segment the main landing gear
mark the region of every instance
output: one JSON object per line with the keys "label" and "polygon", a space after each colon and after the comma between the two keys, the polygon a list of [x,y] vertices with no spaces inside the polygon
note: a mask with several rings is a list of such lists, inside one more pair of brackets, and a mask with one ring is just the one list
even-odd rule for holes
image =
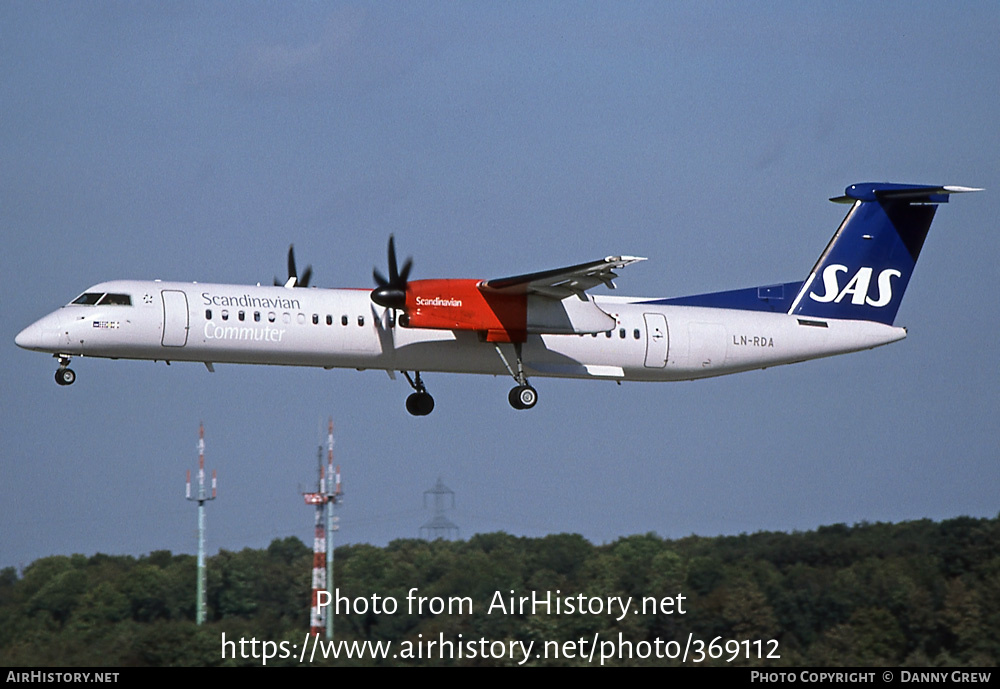
{"label": "main landing gear", "polygon": [[55,382],[61,386],[67,386],[73,384],[76,379],[76,373],[71,369],[67,367],[70,362],[70,358],[66,356],[57,356],[59,363],[59,367],[55,373]]}
{"label": "main landing gear", "polygon": [[516,374],[511,367],[499,346],[495,342],[494,347],[508,371],[518,385],[511,389],[508,395],[508,401],[514,409],[522,410],[534,407],[538,399],[537,391],[529,384],[523,369],[522,356],[522,343],[514,343],[517,369]]}
{"label": "main landing gear", "polygon": [[410,377],[409,372],[403,371],[405,377],[415,392],[408,396],[406,400],[406,409],[411,415],[418,416],[425,416],[431,413],[434,407],[434,399],[427,391],[419,372],[415,372],[415,379]]}
{"label": "main landing gear", "polygon": [[519,385],[511,389],[508,395],[508,399],[510,404],[513,408],[518,410],[529,409],[535,406],[538,397],[535,389],[529,385]]}
{"label": "main landing gear", "polygon": [[[519,410],[532,409],[538,401],[538,393],[528,382],[523,368],[521,343],[513,343],[516,356],[516,373],[511,366],[497,343],[494,347],[508,371],[517,383],[515,387],[511,389],[508,395],[508,401],[513,408]],[[427,391],[418,370],[412,378],[408,371],[402,371],[414,392],[407,397],[405,407],[410,414],[416,416],[426,416],[434,410],[434,399]]]}

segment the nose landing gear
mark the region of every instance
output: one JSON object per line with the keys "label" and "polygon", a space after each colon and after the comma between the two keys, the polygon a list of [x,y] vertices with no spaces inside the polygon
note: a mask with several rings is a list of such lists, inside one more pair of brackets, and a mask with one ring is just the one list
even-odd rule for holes
{"label": "nose landing gear", "polygon": [[76,379],[76,373],[71,369],[67,367],[70,362],[70,358],[65,356],[57,356],[59,363],[59,367],[55,373],[55,382],[61,386],[67,386],[73,384]]}

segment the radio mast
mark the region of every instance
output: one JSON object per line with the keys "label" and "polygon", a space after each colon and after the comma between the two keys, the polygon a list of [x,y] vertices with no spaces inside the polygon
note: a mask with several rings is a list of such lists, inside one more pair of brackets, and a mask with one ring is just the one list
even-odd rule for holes
{"label": "radio mast", "polygon": [[318,604],[320,591],[330,592],[333,587],[333,570],[334,554],[333,533],[338,529],[337,518],[333,516],[333,507],[340,502],[342,491],[339,464],[334,472],[333,457],[333,424],[331,416],[328,423],[327,454],[327,463],[325,468],[322,459],[322,445],[318,449],[317,456],[319,475],[317,492],[302,494],[306,504],[315,506],[315,516],[310,624],[310,633],[317,636],[325,628],[327,640],[333,638],[333,615],[325,608],[320,608]]}
{"label": "radio mast", "polygon": [[198,490],[197,497],[191,497],[191,471],[187,470],[186,491],[186,499],[198,502],[198,539],[196,624],[201,625],[205,620],[205,595],[206,583],[204,537],[205,533],[205,502],[216,499],[217,484],[216,471],[212,471],[211,498],[207,494],[205,484],[204,445],[204,432],[203,423],[200,422],[198,447],[199,455]]}

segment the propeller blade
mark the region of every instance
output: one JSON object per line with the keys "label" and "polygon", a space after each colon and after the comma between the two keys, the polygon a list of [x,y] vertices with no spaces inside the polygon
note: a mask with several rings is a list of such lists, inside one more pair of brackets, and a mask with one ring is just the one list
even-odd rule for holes
{"label": "propeller blade", "polygon": [[287,256],[287,262],[288,276],[284,282],[275,277],[273,283],[275,286],[296,287],[307,287],[312,277],[312,266],[308,264],[300,279],[297,272],[294,250],[294,245],[290,244]]}
{"label": "propeller blade", "polygon": [[388,260],[390,276],[390,283],[395,284],[399,283],[399,274],[397,268],[397,263],[394,245],[394,237],[391,233],[389,240],[388,251]]}

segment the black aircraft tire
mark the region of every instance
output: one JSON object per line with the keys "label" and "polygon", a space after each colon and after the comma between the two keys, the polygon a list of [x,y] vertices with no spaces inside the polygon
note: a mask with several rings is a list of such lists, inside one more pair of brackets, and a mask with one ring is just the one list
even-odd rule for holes
{"label": "black aircraft tire", "polygon": [[537,402],[538,397],[537,392],[534,388],[528,385],[520,385],[511,389],[508,396],[508,400],[511,406],[515,409],[522,410],[532,408]]}
{"label": "black aircraft tire", "polygon": [[406,402],[406,409],[411,415],[418,416],[425,416],[431,413],[434,408],[434,400],[432,396],[425,392],[415,392],[407,397]]}

